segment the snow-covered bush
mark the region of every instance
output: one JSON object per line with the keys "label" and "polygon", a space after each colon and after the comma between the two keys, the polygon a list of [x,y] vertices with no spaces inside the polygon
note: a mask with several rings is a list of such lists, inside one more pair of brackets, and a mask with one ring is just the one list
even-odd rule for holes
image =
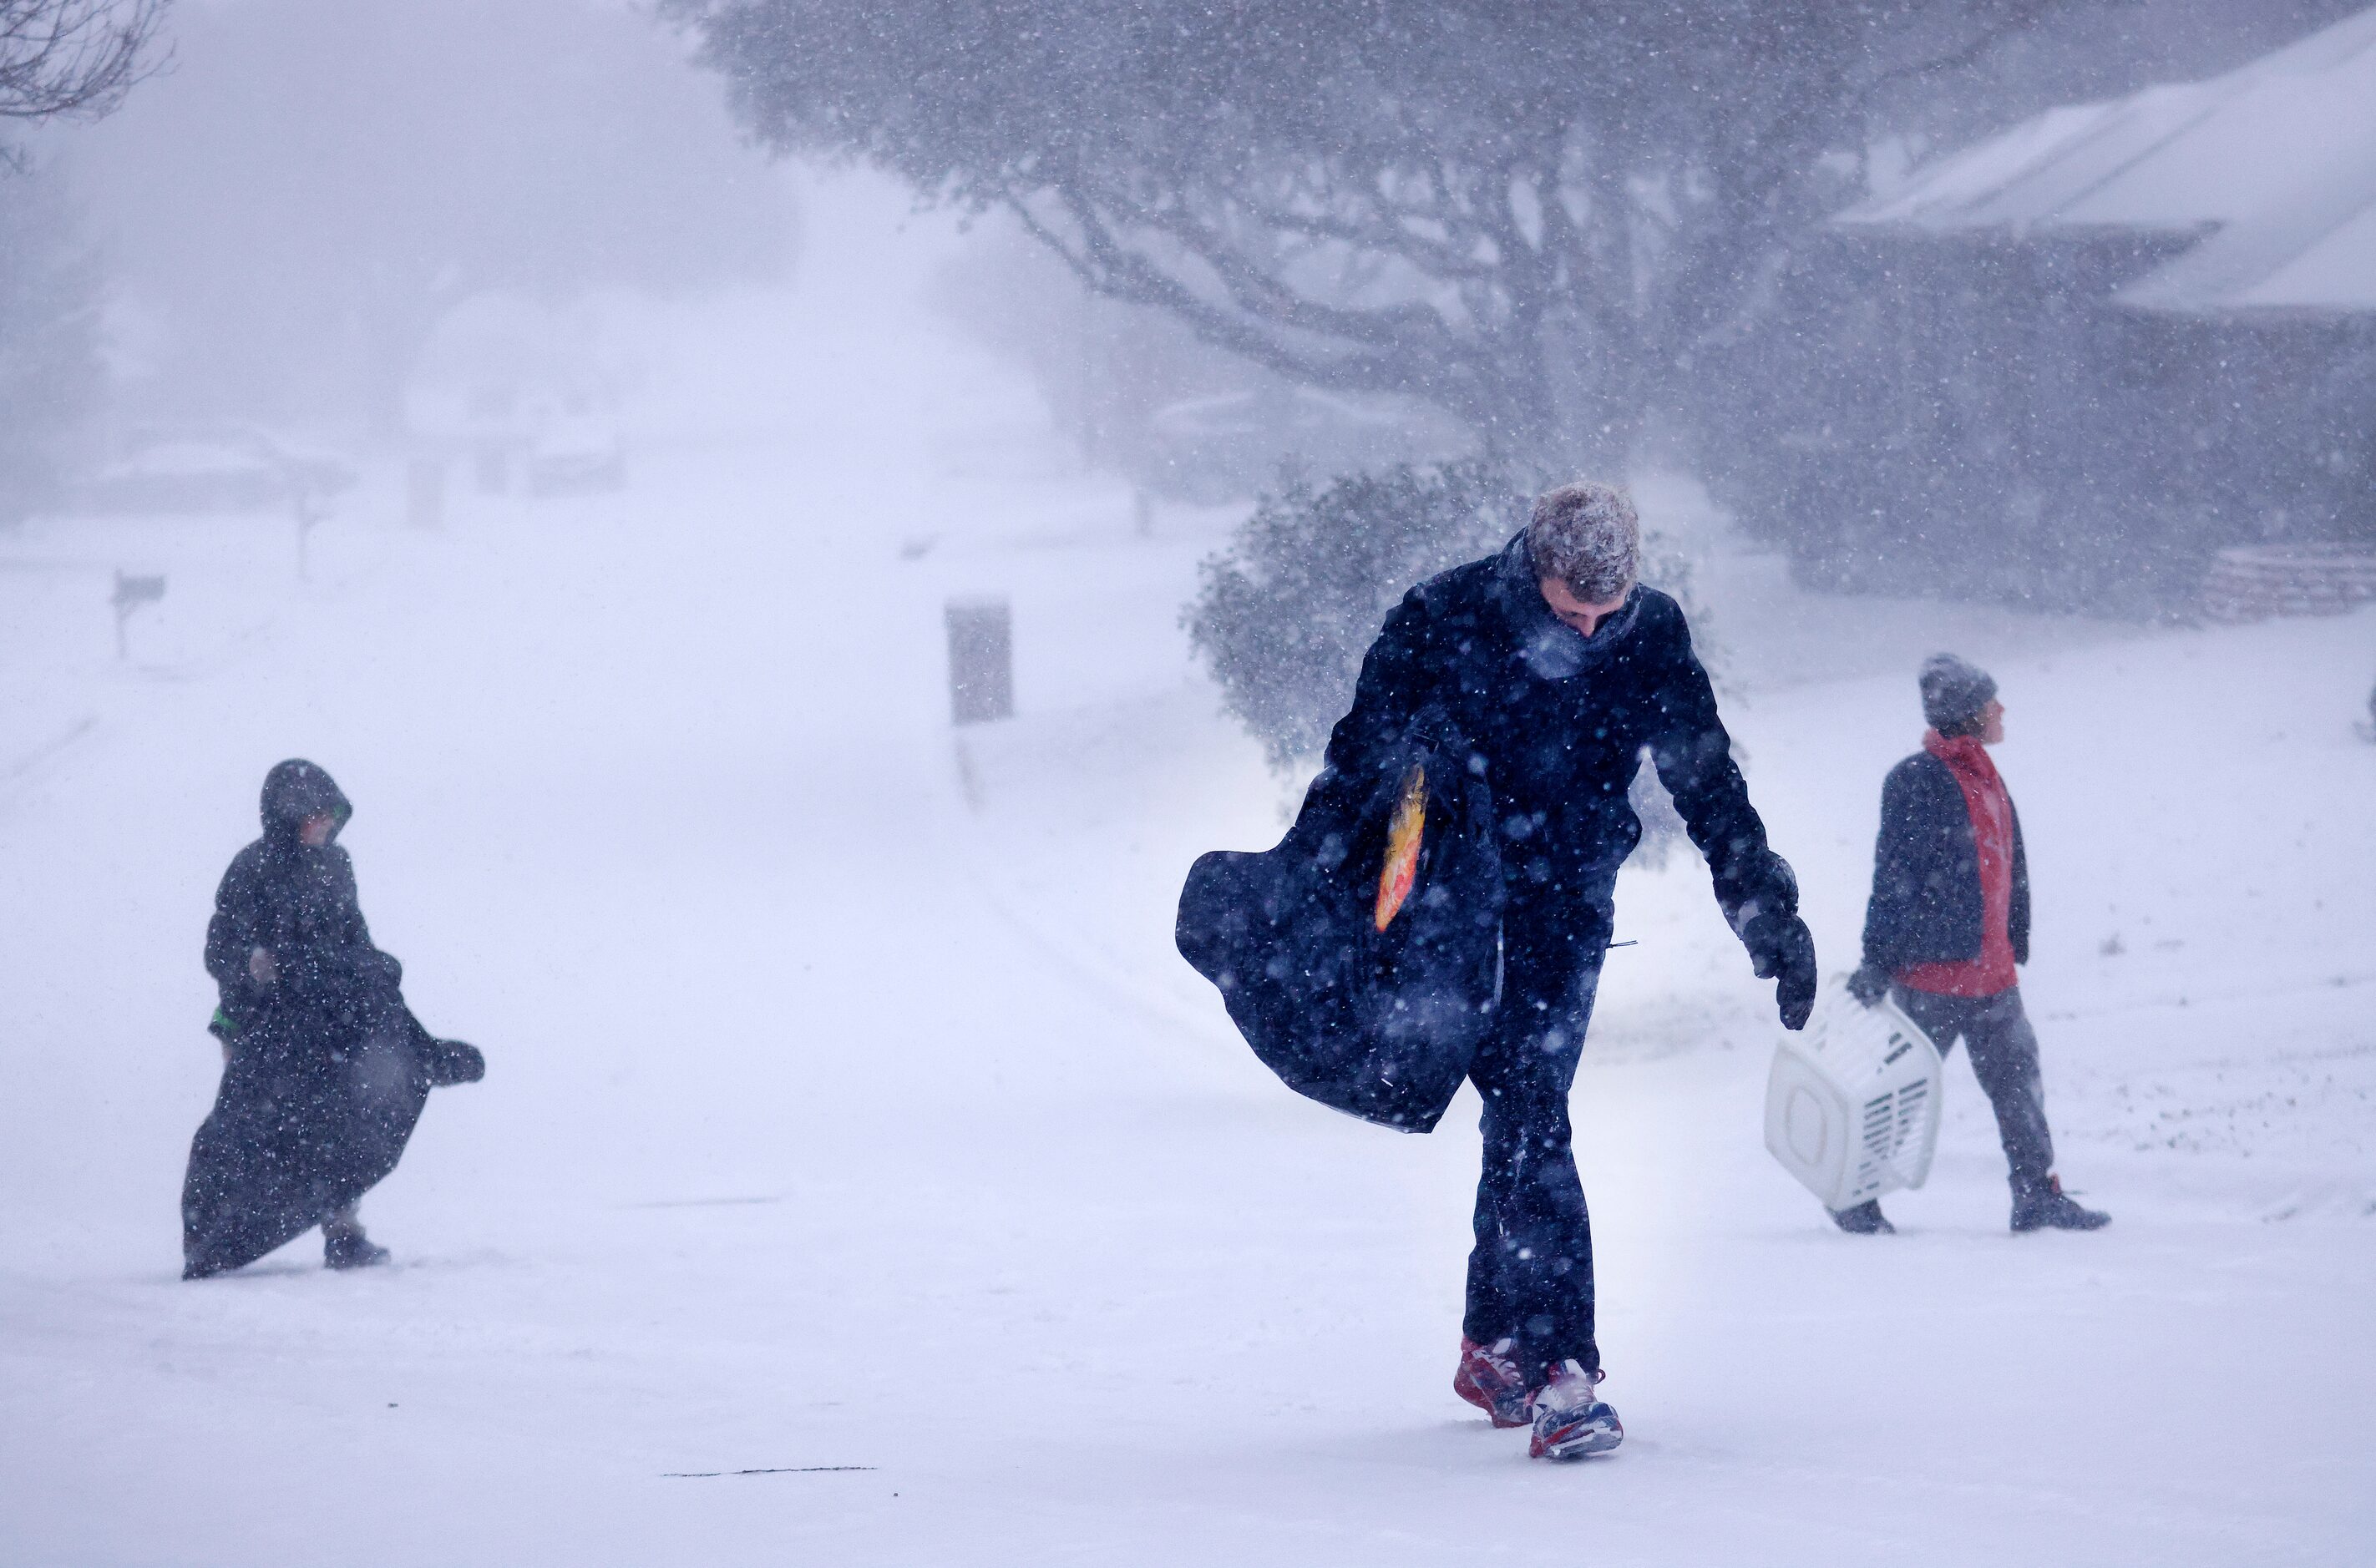
{"label": "snow-covered bush", "polygon": [[1394,604],[1414,583],[1495,550],[1526,523],[1526,502],[1497,469],[1479,460],[1425,466],[1400,465],[1380,472],[1342,477],[1318,491],[1299,481],[1264,496],[1224,551],[1203,563],[1199,594],[1183,612],[1183,624],[1223,693],[1225,706],[1263,745],[1273,766],[1282,771],[1316,754],[1349,703],[1361,658]]}

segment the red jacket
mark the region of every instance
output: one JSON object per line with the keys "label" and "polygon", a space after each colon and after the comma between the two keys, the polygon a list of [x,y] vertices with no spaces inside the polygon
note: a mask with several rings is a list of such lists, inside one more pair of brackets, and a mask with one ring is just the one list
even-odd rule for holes
{"label": "red jacket", "polygon": [[2014,821],[2011,797],[1981,742],[1974,737],[1943,738],[1934,731],[1925,733],[1924,749],[1944,763],[1961,789],[1971,824],[1981,893],[1981,944],[1978,956],[1969,959],[1924,963],[1898,970],[1893,978],[1903,986],[1926,992],[1967,997],[1993,996],[2018,984],[2010,925],[2014,889]]}

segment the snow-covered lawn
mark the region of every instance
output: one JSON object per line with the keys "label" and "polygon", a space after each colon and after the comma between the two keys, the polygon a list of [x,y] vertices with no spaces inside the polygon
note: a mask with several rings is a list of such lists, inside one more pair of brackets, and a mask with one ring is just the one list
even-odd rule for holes
{"label": "snow-covered lawn", "polygon": [[[1175,615],[1221,520],[1170,515],[1141,543],[1121,493],[1013,456],[997,385],[975,389],[968,446],[901,436],[921,389],[886,368],[788,410],[780,440],[709,450],[654,444],[625,496],[543,505],[458,500],[446,534],[403,534],[385,489],[323,530],[320,581],[297,589],[276,533],[49,525],[0,541],[0,712],[32,715],[0,745],[0,1561],[32,1564],[964,1562],[2349,1563],[2376,1556],[2376,751],[2350,732],[2376,665],[2376,617],[2164,633],[1792,595],[1752,557],[1711,570],[1756,798],[1801,877],[1827,968],[1850,961],[1883,770],[1915,742],[1914,661],[1951,645],[1999,675],[2040,902],[2030,995],[2066,1181],[2117,1216],[2107,1233],[2011,1238],[1991,1123],[1961,1058],[1931,1184],[1888,1200],[1900,1237],[1840,1237],[1759,1146],[1772,1014],[1688,858],[1624,879],[1620,936],[1574,1102],[1599,1246],[1609,1391],[1632,1436],[1610,1462],[1546,1467],[1449,1393],[1476,1138],[1468,1107],[1429,1139],[1396,1138],[1302,1103],[1265,1075],[1169,944],[1173,897],[1194,852],[1269,841],[1286,797],[1188,666]],[[248,836],[264,768],[311,754],[349,790],[364,906],[425,1022],[487,1048],[487,1081],[436,1095],[404,1166],[364,1206],[397,1267],[326,1275],[310,1239],[232,1278],[177,1280],[180,1165],[217,1072],[198,949],[216,876]],[[942,684],[941,601],[986,589],[1014,597],[1022,718],[951,741]],[[175,595],[113,667],[103,568],[170,560]]]}

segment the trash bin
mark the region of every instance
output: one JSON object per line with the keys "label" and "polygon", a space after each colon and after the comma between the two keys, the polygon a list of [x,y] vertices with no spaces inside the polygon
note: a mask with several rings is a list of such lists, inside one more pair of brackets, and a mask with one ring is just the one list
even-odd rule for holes
{"label": "trash bin", "polygon": [[1926,1033],[1888,999],[1868,1009],[1847,993],[1843,977],[1826,983],[1807,1030],[1781,1040],[1769,1075],[1765,1116],[1765,1145],[1777,1160],[1833,1211],[1849,1208],[1900,1188],[1919,1187],[1927,1178],[1939,1130],[1942,1058]]}

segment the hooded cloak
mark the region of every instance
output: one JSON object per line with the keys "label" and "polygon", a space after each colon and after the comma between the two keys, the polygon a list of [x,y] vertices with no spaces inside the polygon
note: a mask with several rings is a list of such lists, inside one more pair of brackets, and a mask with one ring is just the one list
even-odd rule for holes
{"label": "hooded cloak", "polygon": [[[292,759],[271,769],[262,793],[263,835],[235,856],[219,888],[206,946],[206,966],[220,986],[220,1004],[210,1028],[227,1045],[226,1065],[214,1107],[194,1138],[183,1197],[186,1278],[220,1273],[255,1260],[353,1203],[394,1169],[422,1112],[440,1051],[407,1011],[400,992],[401,965],[374,944],[359,907],[351,861],[335,842],[307,847],[300,836],[307,818],[327,813],[342,828],[352,808],[325,769]],[[271,955],[275,978],[260,982],[250,970],[251,955],[259,947]]]}

